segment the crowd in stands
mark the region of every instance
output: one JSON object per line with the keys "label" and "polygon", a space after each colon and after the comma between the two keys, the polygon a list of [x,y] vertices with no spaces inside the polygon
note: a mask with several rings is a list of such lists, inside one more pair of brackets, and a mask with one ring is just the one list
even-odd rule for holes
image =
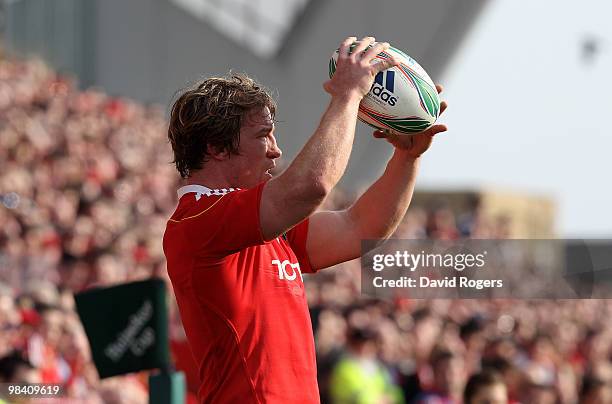
{"label": "crowd in stands", "polygon": [[[167,279],[161,241],[167,218],[175,207],[178,179],[166,139],[166,120],[163,110],[93,90],[80,91],[72,80],[58,75],[39,60],[0,60],[0,382],[37,382],[60,383],[66,386],[66,402],[109,403],[147,403],[146,372],[100,380],[92,361],[87,339],[75,311],[73,294],[97,286],[108,286],[155,276]],[[612,306],[607,300],[501,300],[415,299],[373,300],[360,294],[360,262],[353,261],[305,278],[317,350],[321,399],[329,403],[450,403],[599,404],[612,403]],[[448,239],[463,237],[508,237],[507,221],[489,222],[474,210],[458,215],[441,206],[432,210],[416,207],[410,210],[394,237]],[[171,336],[177,366],[185,370],[191,391],[198,382],[174,304],[170,304]],[[327,200],[325,208],[345,207],[348,199],[339,191]]]}
{"label": "crowd in stands", "polygon": [[119,98],[111,97],[98,90],[79,91],[71,80],[57,75],[42,62],[1,60],[0,67],[0,210],[0,379],[64,383],[67,387],[68,395],[84,402],[147,402],[146,376],[129,376],[99,381],[92,363],[86,338],[74,308],[73,293],[95,286],[111,285],[165,274],[165,265],[160,243],[168,212],[174,208],[175,194],[169,192],[177,183],[164,135],[166,121],[162,110]]}

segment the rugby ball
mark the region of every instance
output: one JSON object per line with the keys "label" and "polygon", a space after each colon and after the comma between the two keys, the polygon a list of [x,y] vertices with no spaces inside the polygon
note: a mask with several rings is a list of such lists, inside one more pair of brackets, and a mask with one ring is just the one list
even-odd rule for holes
{"label": "rugby ball", "polygon": [[[373,62],[388,59],[392,56],[400,61],[399,65],[378,73],[370,90],[360,103],[358,115],[359,120],[377,129],[391,131],[398,134],[408,135],[424,131],[435,123],[440,113],[440,100],[434,83],[424,69],[413,59],[405,53],[391,46],[389,49],[378,54]],[[337,49],[329,60],[329,78],[333,76],[336,69],[338,54]]]}

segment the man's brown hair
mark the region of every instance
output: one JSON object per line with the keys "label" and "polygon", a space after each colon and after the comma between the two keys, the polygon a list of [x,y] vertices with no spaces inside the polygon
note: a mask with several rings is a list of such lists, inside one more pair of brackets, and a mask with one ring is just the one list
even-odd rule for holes
{"label": "man's brown hair", "polygon": [[276,109],[276,104],[268,90],[246,75],[242,74],[232,74],[227,77],[213,77],[205,79],[182,93],[174,103],[171,111],[168,135],[174,154],[174,163],[182,178],[188,178],[194,170],[200,169],[207,160],[209,146],[216,151],[226,151],[230,154],[238,154],[240,133],[240,127],[247,113],[256,108],[269,107],[273,120]]}

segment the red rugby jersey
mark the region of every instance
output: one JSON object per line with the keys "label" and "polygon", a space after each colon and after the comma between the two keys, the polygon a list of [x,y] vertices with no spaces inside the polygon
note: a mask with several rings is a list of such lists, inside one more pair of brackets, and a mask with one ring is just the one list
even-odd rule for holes
{"label": "red rugby jersey", "polygon": [[303,221],[285,235],[270,242],[264,242],[259,221],[259,208],[264,182],[255,188],[244,190],[212,190],[196,184],[179,189],[179,205],[167,224],[163,243],[169,273],[188,340],[199,368],[200,381],[199,400],[208,403],[319,403],[319,396],[317,384],[314,341],[301,272],[313,272],[306,251],[308,220]]}

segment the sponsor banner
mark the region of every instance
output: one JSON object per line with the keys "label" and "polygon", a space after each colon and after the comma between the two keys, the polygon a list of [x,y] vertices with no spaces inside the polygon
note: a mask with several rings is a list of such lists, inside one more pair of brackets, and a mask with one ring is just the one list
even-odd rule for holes
{"label": "sponsor banner", "polygon": [[383,243],[379,240],[366,240],[362,242],[362,264],[361,283],[362,293],[374,298],[506,298],[537,299],[612,298],[612,240],[559,240],[476,240],[472,239],[447,241],[435,240],[408,240],[392,239]]}
{"label": "sponsor banner", "polygon": [[93,289],[76,295],[75,299],[78,313],[90,343],[93,360],[101,378],[109,377],[142,370],[158,368],[166,369],[170,364],[168,344],[168,319],[166,303],[166,294],[164,281],[160,279],[149,279],[110,287]]}

